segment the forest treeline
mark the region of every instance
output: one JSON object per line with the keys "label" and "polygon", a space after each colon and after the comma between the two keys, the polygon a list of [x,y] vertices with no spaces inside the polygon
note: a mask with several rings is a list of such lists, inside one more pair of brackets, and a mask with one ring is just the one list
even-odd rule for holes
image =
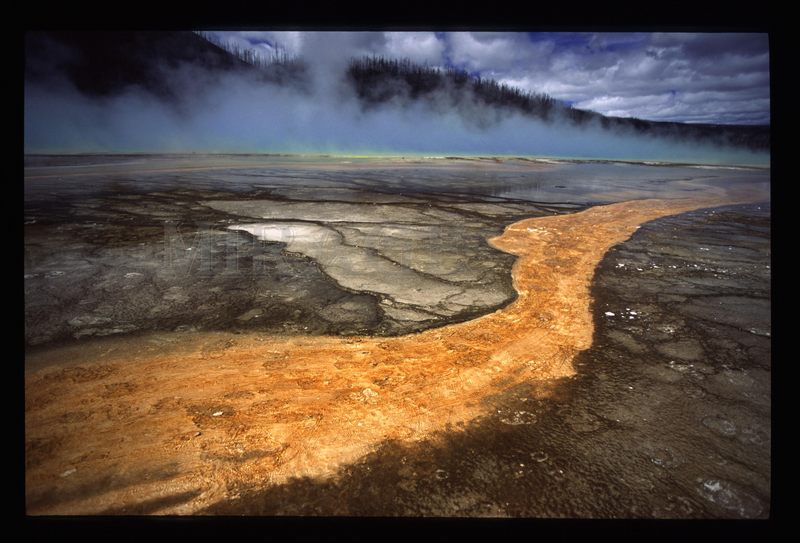
{"label": "forest treeline", "polygon": [[767,150],[770,146],[770,126],[696,124],[652,121],[635,118],[609,117],[596,112],[575,108],[546,94],[526,91],[452,67],[444,69],[416,64],[408,59],[393,59],[376,56],[350,60],[346,76],[359,98],[369,107],[392,101],[408,101],[430,99],[438,103],[445,102],[456,107],[467,99],[479,105],[504,109],[549,122],[563,121],[578,127],[591,125],[618,132],[652,137],[687,138],[704,142],[750,148],[754,150]]}

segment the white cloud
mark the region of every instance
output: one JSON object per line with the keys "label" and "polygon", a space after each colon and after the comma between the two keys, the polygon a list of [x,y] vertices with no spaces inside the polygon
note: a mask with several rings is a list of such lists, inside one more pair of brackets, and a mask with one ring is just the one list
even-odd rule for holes
{"label": "white cloud", "polygon": [[534,70],[541,70],[547,65],[554,48],[553,44],[549,42],[532,43],[524,34],[512,33],[495,33],[456,32],[447,34],[448,47],[447,49],[451,62],[470,71],[478,71],[501,75],[528,72]]}
{"label": "white cloud", "polygon": [[385,35],[385,50],[387,55],[398,57],[408,58],[415,62],[423,64],[440,65],[445,48],[444,42],[438,39],[433,32],[387,32]]}
{"label": "white cloud", "polygon": [[478,39],[474,33],[458,32],[449,35],[450,51],[450,56],[453,63],[457,65],[462,65],[470,71],[490,69],[501,70],[507,67],[510,61],[509,57],[511,53],[507,40],[501,38],[484,41]]}
{"label": "white cloud", "polygon": [[243,37],[252,41],[266,41],[279,46],[288,53],[294,55],[299,54],[302,47],[303,33],[298,31],[246,31],[238,33]]}

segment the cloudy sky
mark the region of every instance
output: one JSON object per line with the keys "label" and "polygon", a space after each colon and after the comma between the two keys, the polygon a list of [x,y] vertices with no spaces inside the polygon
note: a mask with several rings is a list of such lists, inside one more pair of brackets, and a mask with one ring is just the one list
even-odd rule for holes
{"label": "cloudy sky", "polygon": [[214,33],[218,39],[229,40],[240,46],[251,47],[268,56],[278,48],[314,64],[332,69],[342,68],[349,58],[375,54],[390,57],[404,57],[433,66],[453,66],[527,90],[546,93],[579,108],[592,110],[608,115],[656,120],[700,123],[767,124],[770,120],[769,44],[767,34],[681,33],[523,33],[469,32],[376,32],[222,31]]}

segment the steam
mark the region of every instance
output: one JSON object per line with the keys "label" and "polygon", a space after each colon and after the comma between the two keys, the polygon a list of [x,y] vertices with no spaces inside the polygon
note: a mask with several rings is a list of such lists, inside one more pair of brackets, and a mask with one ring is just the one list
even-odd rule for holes
{"label": "steam", "polygon": [[431,102],[419,101],[386,104],[364,109],[344,80],[345,63],[320,57],[307,65],[310,83],[305,90],[257,80],[254,76],[237,73],[210,73],[201,68],[186,65],[168,70],[170,87],[179,99],[172,102],[135,87],[110,97],[92,98],[77,91],[66,79],[55,76],[46,81],[26,82],[24,112],[24,148],[26,153],[147,152],[294,153],[413,155],[511,155],[677,161],[719,164],[769,164],[769,154],[750,151],[615,134],[594,126],[576,128],[558,120],[548,123],[470,103],[456,109],[431,106]]}

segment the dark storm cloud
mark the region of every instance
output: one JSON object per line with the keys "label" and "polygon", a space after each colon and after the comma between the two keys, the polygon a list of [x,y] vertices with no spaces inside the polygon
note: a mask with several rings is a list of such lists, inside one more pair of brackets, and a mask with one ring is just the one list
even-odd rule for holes
{"label": "dark storm cloud", "polygon": [[701,33],[654,33],[649,43],[655,48],[662,48],[680,52],[681,55],[687,58],[718,58],[726,55],[751,56],[758,56],[768,51],[767,35],[759,34]]}

